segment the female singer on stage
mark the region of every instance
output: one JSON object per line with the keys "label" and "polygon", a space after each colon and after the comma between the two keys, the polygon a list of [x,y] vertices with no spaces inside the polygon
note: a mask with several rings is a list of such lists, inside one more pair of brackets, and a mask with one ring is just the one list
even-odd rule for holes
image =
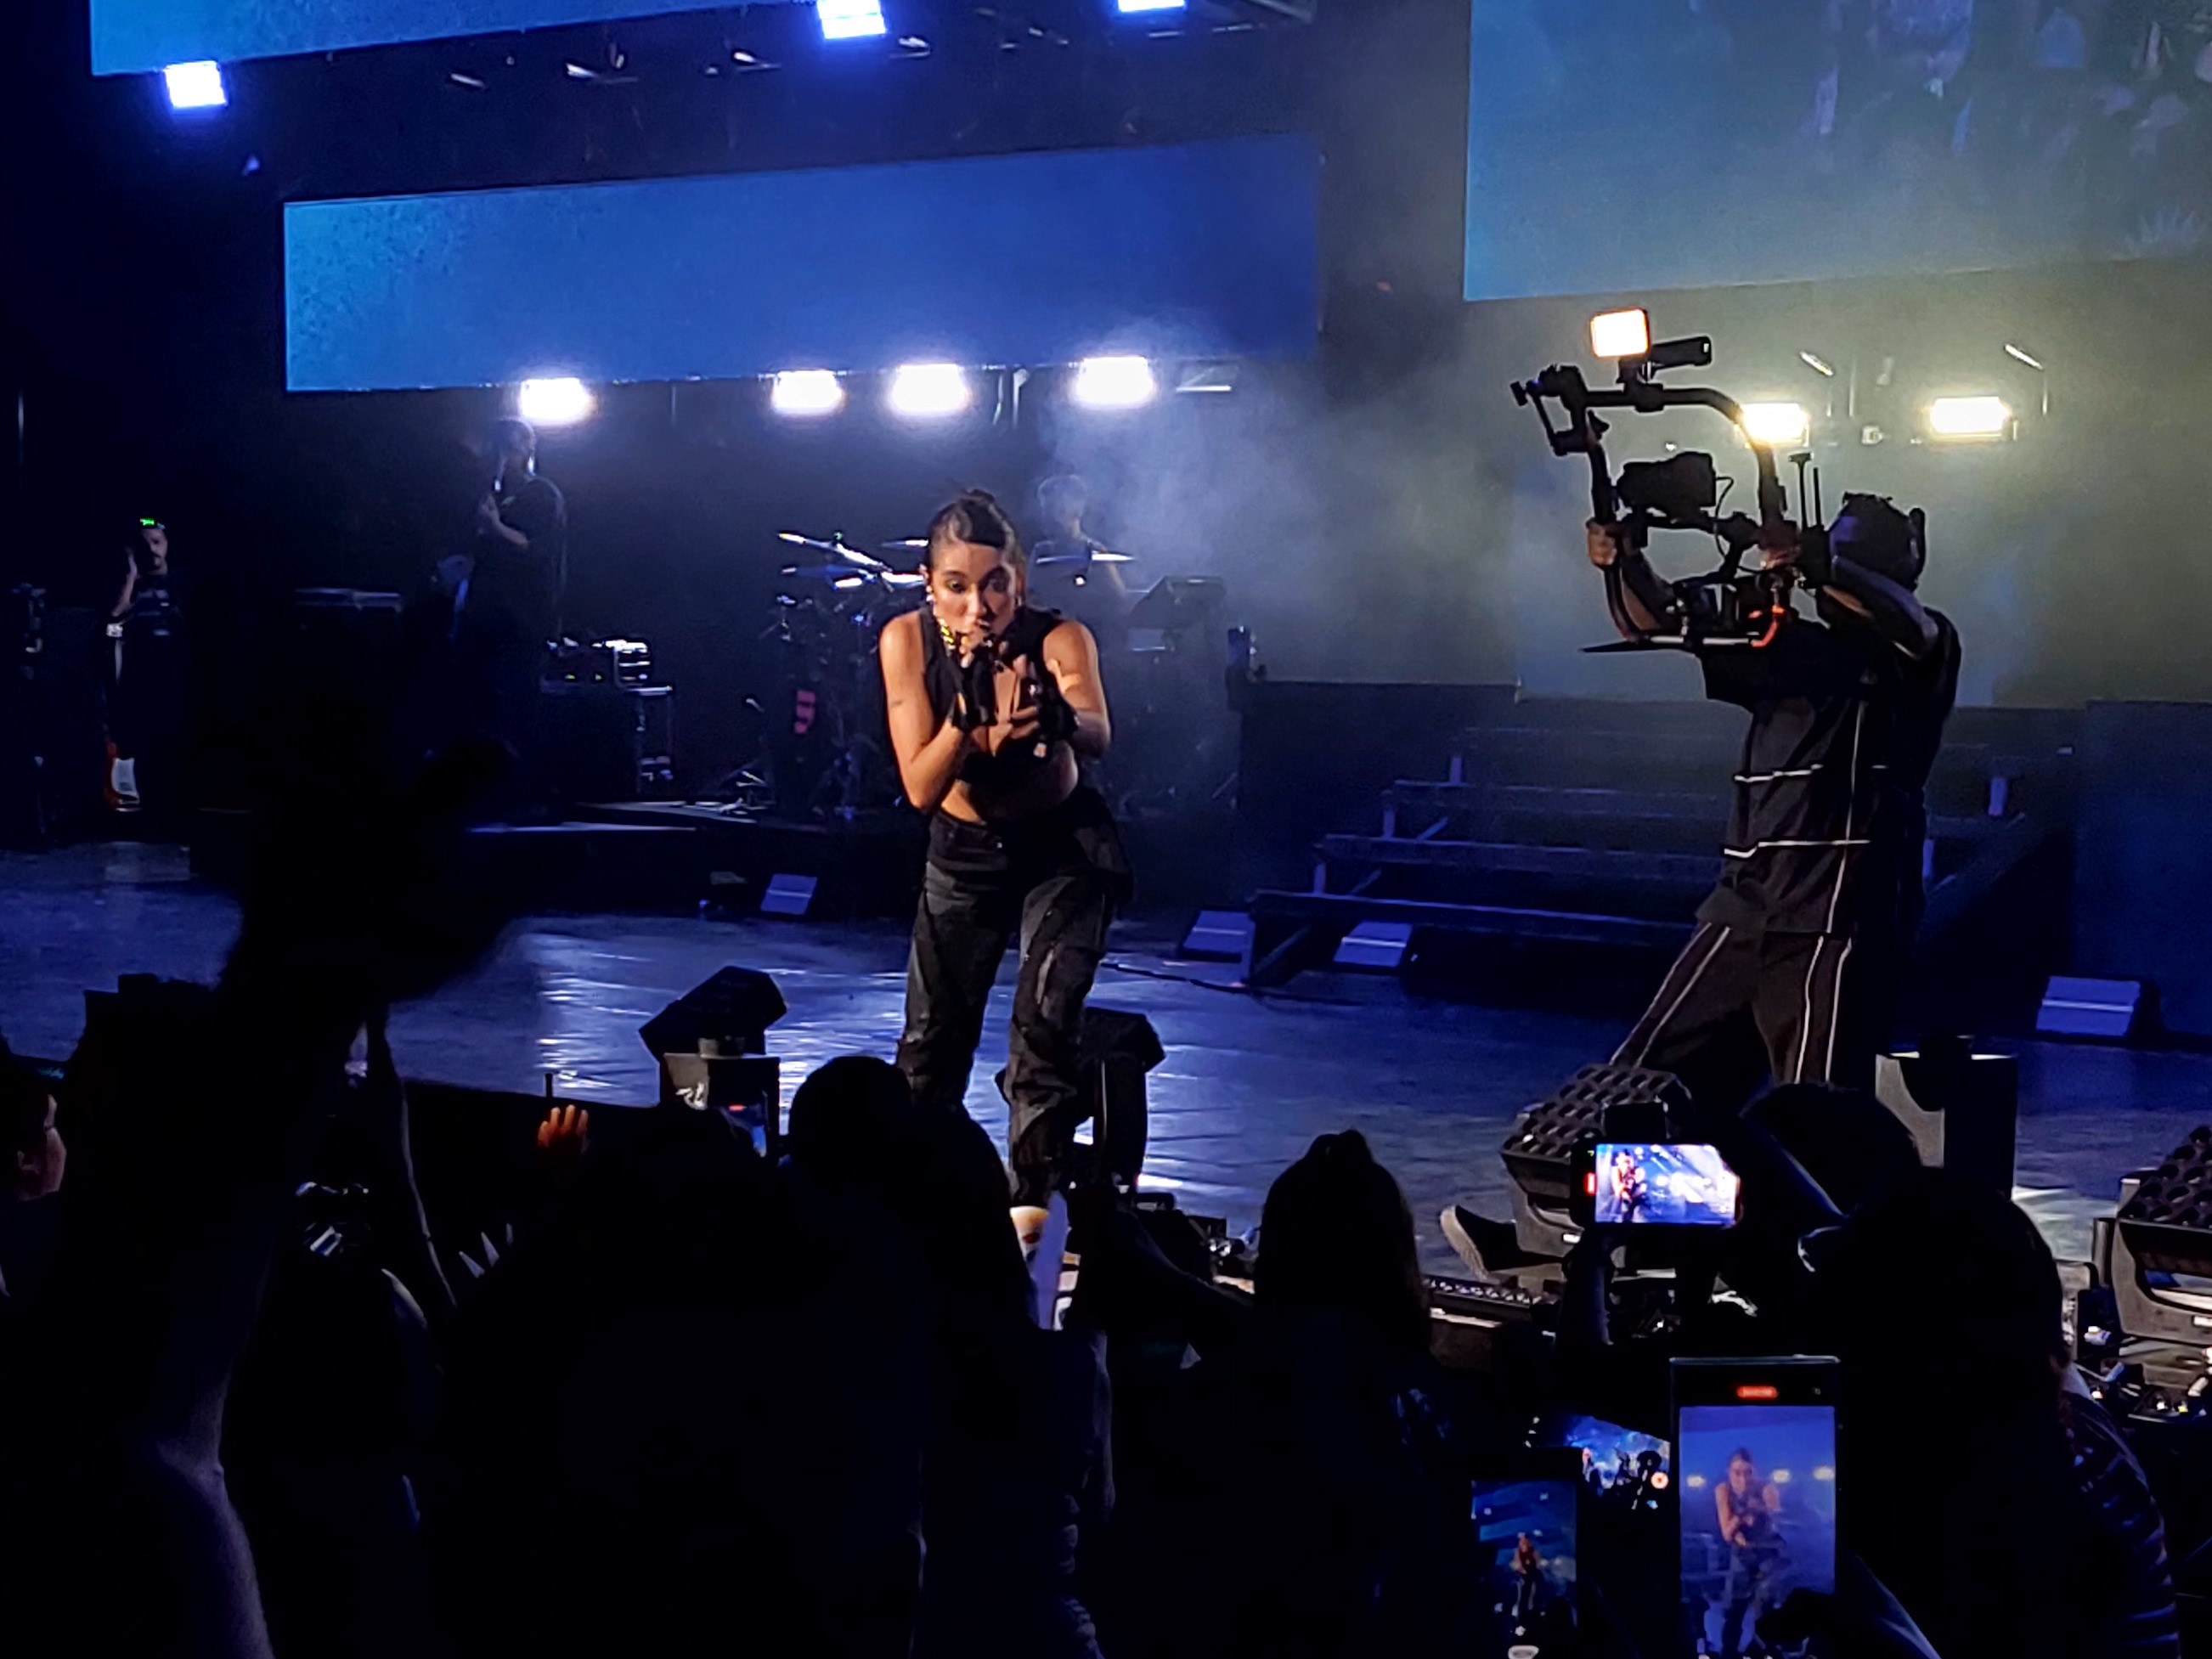
{"label": "female singer on stage", "polygon": [[1011,1108],[1010,1152],[1016,1205],[1042,1205],[1066,1179],[1079,1109],[1078,1054],[1083,1006],[1102,957],[1112,913],[1128,896],[1130,873],[1106,803],[1080,780],[1079,759],[1103,757],[1111,739],[1095,640],[1082,624],[1025,605],[1025,558],[1008,515],[988,493],[969,492],[943,509],[930,525],[926,551],[928,607],[889,623],[879,641],[890,732],[906,798],[931,817],[930,848],[911,951],[899,1062],[921,1104],[961,1110],[990,992],[1009,939],[1019,930],[1020,963],[1004,1091]]}

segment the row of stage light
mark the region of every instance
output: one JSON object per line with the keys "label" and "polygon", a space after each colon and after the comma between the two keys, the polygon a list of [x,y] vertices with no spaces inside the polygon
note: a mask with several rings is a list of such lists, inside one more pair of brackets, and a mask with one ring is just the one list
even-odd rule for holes
{"label": "row of stage light", "polygon": [[[220,109],[228,105],[228,94],[221,64],[210,60],[169,64],[162,73],[171,107],[179,112]],[[832,41],[884,37],[890,29],[879,0],[816,0],[815,9],[824,39]],[[1112,9],[1126,16],[1178,12],[1187,9],[1188,0],[1112,0]]]}
{"label": "row of stage light", "polygon": [[[954,417],[968,411],[977,401],[979,374],[951,362],[904,364],[881,379],[883,408],[896,417],[917,421]],[[1158,368],[1142,356],[1091,357],[1076,365],[1066,383],[1066,397],[1078,408],[1104,411],[1133,410],[1155,401],[1162,389]],[[861,378],[825,369],[799,369],[768,376],[769,406],[780,415],[795,418],[817,418],[836,414],[849,402],[848,384]],[[516,389],[516,412],[536,426],[570,426],[591,416],[597,406],[592,388],[574,377],[525,380]],[[1211,374],[1192,376],[1178,389],[1187,391],[1227,391],[1227,382]]]}
{"label": "row of stage light", "polygon": [[[2018,434],[2015,413],[2003,398],[1992,394],[1937,397],[1928,401],[1920,410],[1928,437],[1937,441],[1998,441]],[[1752,441],[1774,448],[1803,444],[1812,438],[1812,416],[1803,404],[1777,401],[1748,403],[1742,408],[1744,432]]]}
{"label": "row of stage light", "polygon": [[[881,0],[816,0],[817,15],[825,39],[834,40],[878,37],[888,33],[888,25],[881,7]],[[1124,15],[1177,12],[1186,9],[1188,0],[1114,0],[1113,9]]]}
{"label": "row of stage light", "polygon": [[[1985,392],[1931,397],[1917,409],[1922,430],[1928,440],[1944,444],[2000,442],[2019,437],[2019,416],[2002,396]],[[1741,430],[1749,441],[1777,449],[1808,444],[1814,436],[1813,416],[1805,404],[1792,400],[1749,401],[1741,405]],[[1591,355],[1602,360],[1638,360],[1653,349],[1650,316],[1644,309],[1638,307],[1601,313],[1590,319]],[[1807,369],[1832,381],[1837,371],[1814,352],[1802,351],[1798,358]],[[2046,373],[2042,363],[2016,345],[2007,343],[2004,355],[2039,374]],[[1869,445],[1885,441],[1879,425],[1862,424],[1859,441]]]}

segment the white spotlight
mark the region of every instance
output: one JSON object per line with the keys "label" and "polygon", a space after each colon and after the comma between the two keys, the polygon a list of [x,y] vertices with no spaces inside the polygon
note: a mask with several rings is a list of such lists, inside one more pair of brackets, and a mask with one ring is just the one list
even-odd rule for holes
{"label": "white spotlight", "polygon": [[912,418],[950,416],[965,410],[973,400],[973,390],[965,372],[957,365],[944,363],[904,365],[896,371],[886,395],[886,404],[893,414]]}
{"label": "white spotlight", "polygon": [[1124,15],[1186,9],[1187,0],[1117,0],[1119,11]]}
{"label": "white spotlight", "polygon": [[1599,314],[1590,320],[1591,355],[1601,359],[1636,358],[1646,355],[1651,347],[1649,313],[1640,307]]}
{"label": "white spotlight", "polygon": [[1800,444],[1809,435],[1809,416],[1803,406],[1796,403],[1775,402],[1747,404],[1742,409],[1742,429],[1753,441],[1770,447]]}
{"label": "white spotlight", "polygon": [[878,0],[817,0],[817,17],[825,40],[833,40],[881,36],[888,32]]}
{"label": "white spotlight", "polygon": [[223,107],[228,101],[220,64],[212,61],[198,61],[167,65],[163,72],[169,100],[174,111]]}
{"label": "white spotlight", "polygon": [[847,394],[836,374],[830,370],[809,369],[783,372],[774,376],[770,402],[775,411],[788,416],[817,416],[833,413],[843,406]]}
{"label": "white spotlight", "polygon": [[517,415],[534,426],[548,427],[573,425],[590,416],[597,407],[593,395],[580,380],[571,377],[526,380],[518,388],[516,402]]}
{"label": "white spotlight", "polygon": [[1158,381],[1150,362],[1140,356],[1122,356],[1088,358],[1078,365],[1071,394],[1076,404],[1092,409],[1129,409],[1151,402],[1158,394]]}
{"label": "white spotlight", "polygon": [[2013,425],[2013,411],[2001,398],[1992,395],[1937,398],[1928,406],[1927,417],[1930,435],[1942,440],[1993,439],[2007,436]]}

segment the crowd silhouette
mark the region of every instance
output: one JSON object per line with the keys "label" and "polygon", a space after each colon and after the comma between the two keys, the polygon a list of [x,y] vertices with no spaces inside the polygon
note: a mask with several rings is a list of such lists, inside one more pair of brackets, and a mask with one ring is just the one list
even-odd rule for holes
{"label": "crowd silhouette", "polygon": [[[834,1060],[803,1081],[775,1163],[726,1114],[673,1105],[589,1118],[558,1107],[534,1125],[512,1215],[471,1239],[441,1238],[419,1189],[407,1091],[383,1030],[386,1008],[441,984],[488,948],[504,917],[449,856],[485,763],[461,755],[312,821],[273,819],[227,969],[214,987],[138,978],[90,1000],[87,1029],[60,1079],[0,1066],[10,1176],[0,1209],[0,1352],[9,1651],[234,1656],[758,1653],[879,1656],[1472,1653],[1497,1613],[1469,1524],[1472,1484],[1547,1410],[1651,1425],[1673,1353],[1836,1353],[1850,1381],[1838,1592],[1775,1609],[1760,1634],[1832,1654],[2157,1656],[2181,1651],[2160,1513],[2123,1435],[2066,1364],[2053,1259],[2029,1221],[2004,1198],[1918,1164],[1869,1102],[1784,1091],[1744,1120],[1745,1224],[1712,1271],[1726,1289],[1664,1334],[1617,1330],[1608,1314],[1615,1241],[1598,1235],[1571,1258],[1551,1357],[1492,1375],[1441,1364],[1405,1197],[1357,1132],[1322,1136],[1269,1190],[1249,1288],[1225,1284],[1191,1218],[1100,1185],[1068,1194],[1078,1276],[1063,1317],[1039,1316],[998,1150],[965,1115],[917,1106],[898,1070],[872,1056]],[[1654,1462],[1585,1514],[1581,1642],[1589,1654],[1670,1655],[1680,1635]],[[1939,1379],[1970,1363],[1972,1408]]]}

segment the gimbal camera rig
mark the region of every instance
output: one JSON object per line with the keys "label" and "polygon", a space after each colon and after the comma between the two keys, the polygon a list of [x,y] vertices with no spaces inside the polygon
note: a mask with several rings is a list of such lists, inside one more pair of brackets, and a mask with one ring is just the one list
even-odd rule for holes
{"label": "gimbal camera rig", "polygon": [[[1714,359],[1710,337],[1697,337],[1653,344],[1647,314],[1639,310],[1606,313],[1592,321],[1595,354],[1619,359],[1618,387],[1593,391],[1577,366],[1555,366],[1510,388],[1518,405],[1535,409],[1555,455],[1587,457],[1591,472],[1594,521],[1617,532],[1624,547],[1643,552],[1654,529],[1696,531],[1712,536],[1723,549],[1722,563],[1709,574],[1668,582],[1681,632],[1588,647],[1595,652],[1771,646],[1793,615],[1790,593],[1800,581],[1816,580],[1827,551],[1816,472],[1808,478],[1810,453],[1796,453],[1800,503],[1811,502],[1810,518],[1802,530],[1790,521],[1788,500],[1771,446],[1753,435],[1736,400],[1711,387],[1668,387],[1656,378],[1663,369],[1709,367]],[[1609,425],[1596,411],[1618,409],[1646,415],[1682,406],[1712,409],[1742,432],[1753,452],[1758,471],[1758,516],[1719,514],[1722,488],[1711,454],[1685,451],[1660,462],[1630,462],[1613,477],[1603,443]],[[1742,572],[1744,556],[1755,549],[1796,550],[1799,562]],[[1618,618],[1627,616],[1618,562],[1605,571],[1608,601]],[[1551,402],[1560,404],[1565,422],[1555,425]]]}

